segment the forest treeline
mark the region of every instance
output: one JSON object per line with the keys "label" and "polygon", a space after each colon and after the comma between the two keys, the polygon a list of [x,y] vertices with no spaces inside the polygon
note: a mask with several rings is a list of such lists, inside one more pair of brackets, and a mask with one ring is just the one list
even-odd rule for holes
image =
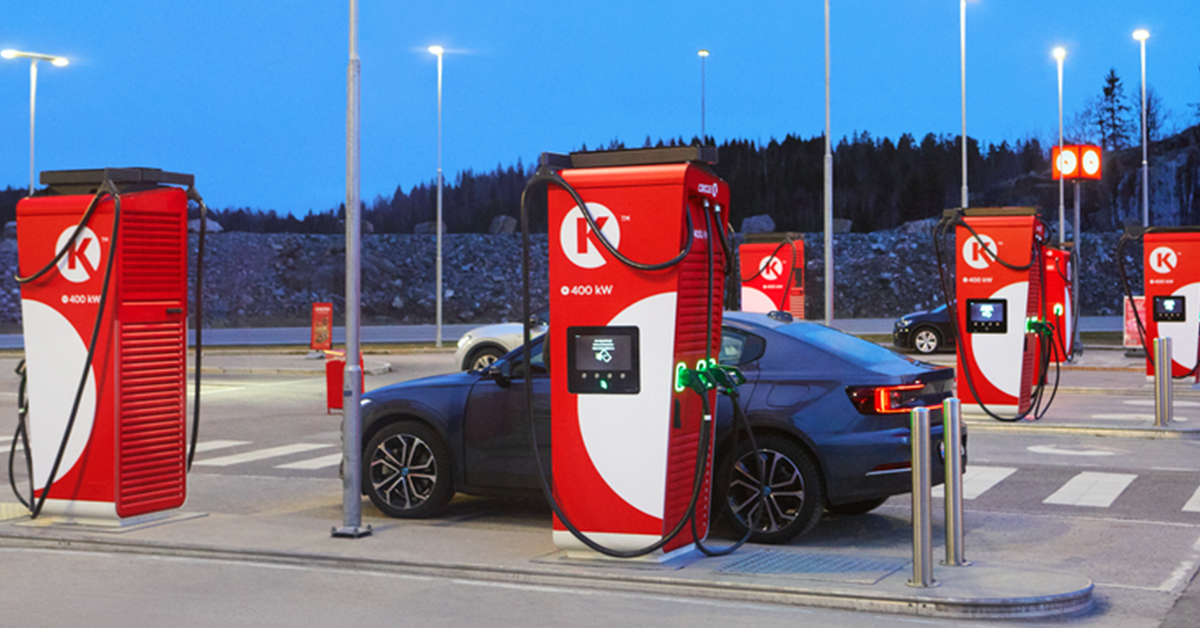
{"label": "forest treeline", "polygon": [[[961,186],[961,146],[958,137],[927,135],[919,140],[905,134],[895,141],[862,133],[841,140],[834,149],[834,217],[850,220],[854,231],[864,232],[895,227],[903,222],[930,217],[958,204]],[[719,145],[719,162],[712,167],[729,186],[731,197],[730,217],[736,229],[747,216],[766,214],[772,216],[778,230],[811,232],[822,230],[824,139],[820,136],[807,139],[790,136],[761,145],[747,140],[730,140]],[[519,217],[521,194],[535,167],[519,163],[480,174],[467,170],[443,185],[443,216],[448,233],[486,233],[497,215]],[[988,145],[984,151],[973,138],[968,143],[969,181],[973,199],[986,200],[990,190],[998,190],[1022,175],[1041,173],[1049,177],[1048,151],[1036,139]],[[399,186],[390,198],[379,196],[363,204],[363,216],[375,233],[412,233],[418,224],[436,220],[436,182],[430,181],[405,190]],[[300,216],[247,208],[212,209],[212,217],[227,230],[254,232],[333,233],[343,230],[344,205]],[[531,216],[531,228],[545,232],[544,209]],[[659,146],[677,146],[690,142],[678,139],[653,144]],[[615,141],[603,149],[625,149],[624,145]]]}

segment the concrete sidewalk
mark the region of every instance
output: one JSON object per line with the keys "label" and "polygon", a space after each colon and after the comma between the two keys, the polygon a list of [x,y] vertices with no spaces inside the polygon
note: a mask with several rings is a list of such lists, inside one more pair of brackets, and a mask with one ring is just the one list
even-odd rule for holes
{"label": "concrete sidewalk", "polygon": [[[185,512],[117,530],[30,520],[24,514],[0,523],[0,547],[134,553],[413,575],[491,582],[524,587],[555,587],[865,611],[905,615],[968,618],[1029,618],[1065,615],[1084,611],[1091,603],[1093,582],[1080,574],[979,561],[965,567],[935,567],[933,588],[911,587],[911,551],[899,543],[890,548],[779,546],[746,546],[724,558],[707,558],[695,552],[666,562],[573,557],[556,550],[551,540],[549,515],[544,507],[525,503],[495,507],[495,501],[459,496],[444,517],[425,521],[384,519],[367,502],[364,523],[373,526],[373,535],[358,539],[332,538],[330,531],[341,519],[341,483],[335,479],[313,480],[195,474],[190,479],[189,508],[214,508],[209,513]],[[277,495],[274,501],[218,511],[234,493]],[[722,546],[730,542],[723,538],[709,541]]]}
{"label": "concrete sidewalk", "polygon": [[[727,557],[710,558],[694,553],[665,562],[583,559],[558,552],[551,541],[549,516],[544,507],[524,504],[497,506],[495,500],[458,496],[444,518],[421,521],[385,519],[364,499],[364,523],[374,526],[373,535],[356,540],[333,538],[328,531],[342,520],[341,481],[334,479],[253,477],[198,473],[190,476],[188,509],[158,520],[136,521],[118,529],[30,520],[22,507],[0,507],[0,547],[122,552],[391,573],[503,583],[507,586],[550,586],[952,618],[1027,618],[1061,616],[1084,612],[1092,603],[1093,582],[1083,575],[1031,566],[974,559],[968,567],[934,567],[935,587],[912,587],[911,549],[902,530],[893,532],[883,543],[860,545],[839,534],[839,542],[807,542],[801,546],[748,546]],[[1151,396],[1142,360],[1126,357],[1123,351],[1091,348],[1062,370],[1061,394],[1126,394]],[[324,361],[308,359],[304,352],[215,350],[204,354],[204,372],[323,375]],[[1138,437],[1192,437],[1197,428],[1114,424],[1096,425],[1085,418],[1054,411],[1038,422],[969,421],[971,431],[1060,430]],[[367,371],[387,372],[401,354],[366,355]],[[1188,384],[1177,384],[1177,396],[1200,397]],[[260,501],[230,500],[229,495],[265,495]],[[932,361],[952,365],[954,354],[943,354]],[[978,513],[976,519],[1002,515]]]}

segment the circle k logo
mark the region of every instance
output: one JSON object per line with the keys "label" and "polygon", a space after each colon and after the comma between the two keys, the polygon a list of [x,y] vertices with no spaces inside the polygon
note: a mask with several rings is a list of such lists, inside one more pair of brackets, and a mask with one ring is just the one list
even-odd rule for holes
{"label": "circle k logo", "polygon": [[73,226],[63,231],[58,238],[55,250],[55,254],[66,248],[66,252],[58,263],[58,269],[62,277],[73,283],[81,283],[90,279],[92,275],[98,271],[100,265],[101,249],[98,237],[90,228],[84,227],[74,242],[70,244],[70,239],[77,227]]}
{"label": "circle k logo", "polygon": [[770,256],[760,260],[759,265],[760,276],[769,281],[773,281],[779,279],[783,274],[783,262],[775,256]]}
{"label": "circle k logo", "polygon": [[981,233],[976,236],[968,238],[962,249],[963,258],[966,264],[973,269],[980,270],[988,268],[991,258],[995,256],[998,250],[995,241],[990,237]]}
{"label": "circle k logo", "polygon": [[1166,274],[1170,273],[1177,267],[1178,263],[1177,253],[1171,248],[1164,246],[1160,246],[1151,251],[1148,262],[1151,269],[1157,273],[1162,274]]}
{"label": "circle k logo", "polygon": [[[577,266],[588,269],[598,268],[605,264],[606,260],[602,253],[603,248],[596,234],[592,230],[579,206],[575,206],[566,216],[560,226],[560,245],[567,258]],[[620,238],[620,227],[614,213],[603,204],[588,202],[586,205],[600,231],[614,248],[619,248]]]}

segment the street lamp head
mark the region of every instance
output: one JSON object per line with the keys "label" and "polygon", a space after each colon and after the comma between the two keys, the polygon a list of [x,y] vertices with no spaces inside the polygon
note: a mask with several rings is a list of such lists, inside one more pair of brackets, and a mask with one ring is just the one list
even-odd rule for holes
{"label": "street lamp head", "polygon": [[445,51],[443,47],[437,45],[433,45],[428,48],[428,52],[437,56],[441,57]]}
{"label": "street lamp head", "polygon": [[702,49],[698,51],[698,56],[702,57],[706,57],[709,56],[709,51],[706,49]]}
{"label": "street lamp head", "polygon": [[1139,41],[1144,41],[1149,38],[1150,35],[1147,29],[1139,29],[1133,32],[1133,38]]}
{"label": "street lamp head", "polygon": [[1062,47],[1056,47],[1053,51],[1053,55],[1057,60],[1061,61],[1066,57],[1067,51]]}
{"label": "street lamp head", "polygon": [[0,56],[7,59],[22,58],[27,58],[36,61],[50,61],[53,65],[61,67],[68,65],[68,60],[64,57],[31,52],[20,51],[12,49],[0,50]]}

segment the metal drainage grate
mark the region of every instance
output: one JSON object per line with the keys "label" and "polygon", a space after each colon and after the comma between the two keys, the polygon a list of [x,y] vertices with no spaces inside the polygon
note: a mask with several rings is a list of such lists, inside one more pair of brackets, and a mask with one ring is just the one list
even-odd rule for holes
{"label": "metal drainage grate", "polygon": [[828,581],[873,584],[908,564],[910,560],[903,558],[869,556],[865,557],[831,554],[801,553],[768,550],[750,554],[715,570],[718,573],[733,575],[766,576],[778,576]]}

